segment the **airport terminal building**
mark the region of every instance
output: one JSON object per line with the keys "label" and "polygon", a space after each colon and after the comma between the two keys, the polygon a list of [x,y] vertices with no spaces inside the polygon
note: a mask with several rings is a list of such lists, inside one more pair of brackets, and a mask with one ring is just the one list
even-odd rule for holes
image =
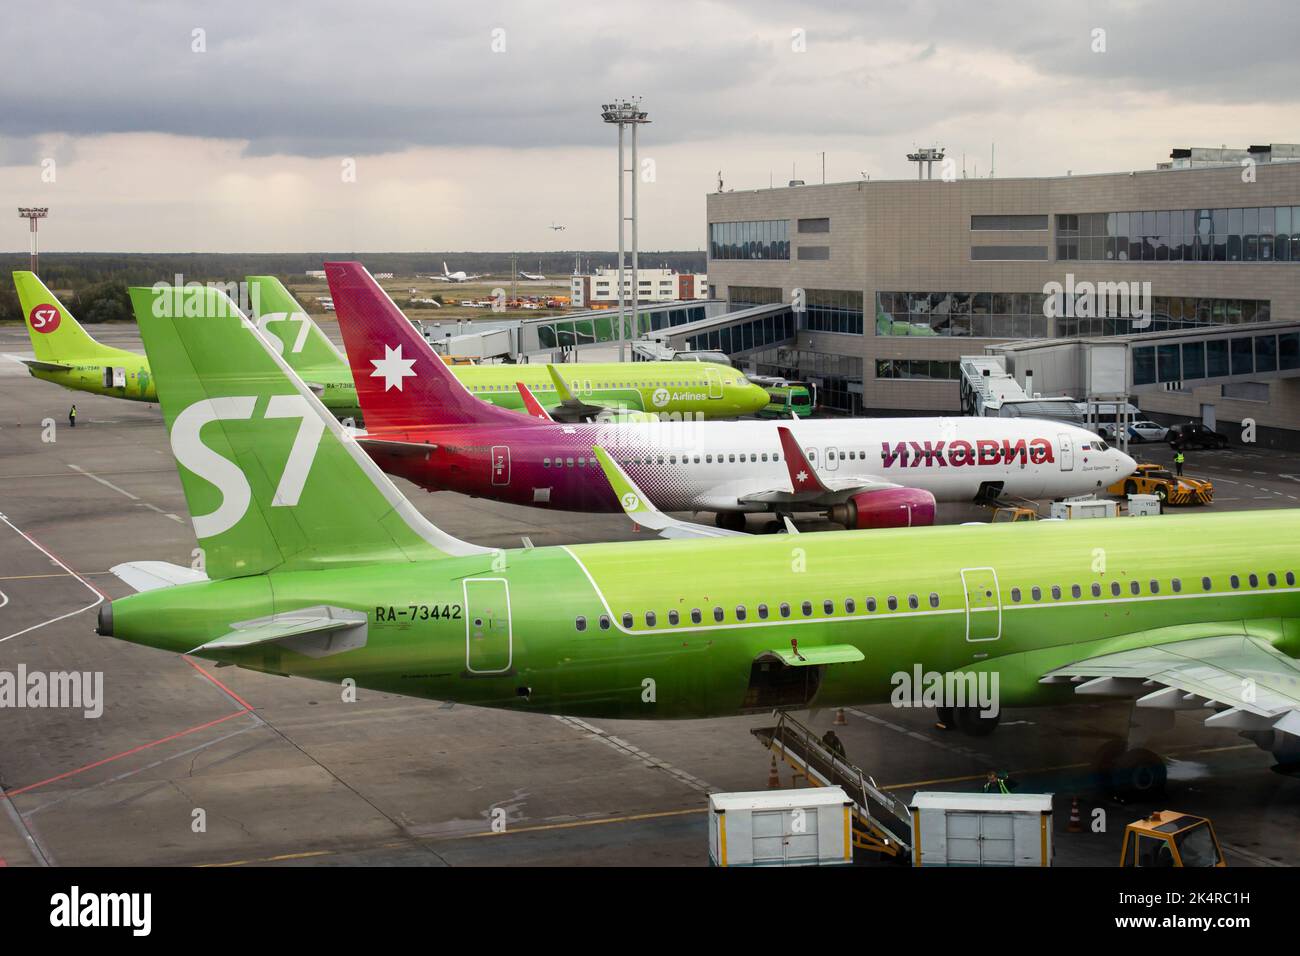
{"label": "airport terminal building", "polygon": [[[742,365],[813,380],[823,406],[849,413],[959,412],[959,359],[1004,342],[1125,337],[1131,342],[1132,378],[1142,411],[1167,421],[1197,417],[1225,425],[1252,418],[1273,445],[1300,442],[1300,166],[1291,147],[1273,146],[1240,151],[1246,164],[1219,153],[1216,161],[1190,162],[1193,150],[1174,150],[1172,163],[1146,171],[1041,178],[867,181],[713,193],[707,197],[709,297],[727,301],[730,310],[788,304],[790,315],[760,308],[754,327],[694,338],[694,347],[723,347]],[[1075,299],[1075,289],[1133,289],[1132,312],[1090,305]],[[1244,326],[1230,343],[1222,333]]]}

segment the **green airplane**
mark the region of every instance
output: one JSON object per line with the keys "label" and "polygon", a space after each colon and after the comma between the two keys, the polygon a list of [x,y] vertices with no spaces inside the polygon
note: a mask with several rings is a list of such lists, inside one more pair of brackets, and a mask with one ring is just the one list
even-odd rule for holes
{"label": "green airplane", "polygon": [[[644,411],[728,419],[758,411],[768,403],[768,394],[735,369],[714,363],[649,362],[645,363],[585,363],[566,368],[567,383],[550,374],[546,365],[454,365],[453,372],[475,396],[505,408],[525,411],[516,383],[523,380],[557,420],[575,420]],[[147,402],[157,402],[149,362],[142,355],[97,343],[34,273],[18,271],[13,274],[36,358],[24,361],[33,376],[75,390]],[[297,375],[308,383],[331,413],[341,419],[362,420],[355,387],[346,359],[275,276],[252,276],[246,279],[257,325]],[[174,301],[177,287],[165,287]]]}
{"label": "green airplane", "polygon": [[[113,572],[141,591],[101,606],[97,631],[118,639],[252,669],[426,698],[538,713],[617,718],[699,718],[752,712],[881,703],[939,708],[948,723],[976,736],[990,732],[1004,708],[1065,703],[1092,694],[1135,698],[1134,718],[1171,719],[1176,710],[1196,710],[1211,727],[1235,730],[1272,753],[1287,773],[1300,766],[1299,510],[940,527],[787,536],[727,537],[491,550],[453,538],[420,516],[267,342],[213,290],[186,290],[202,299],[176,319],[154,315],[154,290],[131,292],[206,572],[154,562],[119,565]],[[1163,764],[1147,749],[1118,747],[1105,759],[1124,785],[1146,790],[1162,782]],[[636,489],[612,472],[625,507],[636,518]]]}
{"label": "green airplane", "polygon": [[34,377],[75,390],[146,402],[157,402],[148,360],[135,353],[101,344],[88,334],[67,309],[33,272],[15,270],[13,277],[28,330],[35,358],[23,360]]}
{"label": "green airplane", "polygon": [[[677,414],[710,418],[733,418],[758,412],[770,402],[770,396],[738,370],[714,362],[582,363],[564,367],[563,380],[545,364],[489,364],[452,366],[453,373],[473,395],[500,407],[525,413],[524,400],[516,384],[522,381],[556,421],[577,421],[614,416],[626,418],[640,412]],[[352,373],[345,358],[306,314],[292,294],[274,276],[249,276],[247,280],[256,323],[261,330],[275,336],[290,367],[317,390],[324,404],[339,418],[361,418]]]}

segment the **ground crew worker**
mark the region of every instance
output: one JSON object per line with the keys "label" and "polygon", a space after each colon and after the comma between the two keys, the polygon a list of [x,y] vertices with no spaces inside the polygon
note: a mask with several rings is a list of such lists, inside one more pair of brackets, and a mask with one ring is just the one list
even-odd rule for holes
{"label": "ground crew worker", "polygon": [[1003,794],[1009,794],[1007,783],[1008,778],[1006,774],[995,771],[988,771],[985,783],[983,788],[984,792],[997,792]]}
{"label": "ground crew worker", "polygon": [[828,730],[822,739],[822,743],[827,749],[841,758],[846,760],[846,752],[843,744],[833,730]]}
{"label": "ground crew worker", "polygon": [[68,414],[69,426],[75,428],[77,411],[74,403],[70,409]]}
{"label": "ground crew worker", "polygon": [[1183,469],[1185,461],[1185,457],[1182,451],[1180,449],[1176,454],[1174,459],[1176,470],[1176,475],[1180,477],[1183,476]]}

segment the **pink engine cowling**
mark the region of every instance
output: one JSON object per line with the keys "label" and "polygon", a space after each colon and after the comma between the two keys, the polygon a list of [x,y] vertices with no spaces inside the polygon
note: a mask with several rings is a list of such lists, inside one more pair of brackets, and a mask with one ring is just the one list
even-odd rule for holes
{"label": "pink engine cowling", "polygon": [[875,529],[920,526],[929,526],[934,523],[936,504],[933,494],[925,490],[910,488],[898,488],[858,493],[842,504],[832,506],[826,515],[830,520],[841,524],[850,529]]}

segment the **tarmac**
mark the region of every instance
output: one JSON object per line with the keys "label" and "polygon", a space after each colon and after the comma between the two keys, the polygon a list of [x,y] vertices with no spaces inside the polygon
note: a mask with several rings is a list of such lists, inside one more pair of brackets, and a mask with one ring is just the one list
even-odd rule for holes
{"label": "tarmac", "polygon": [[[95,605],[129,592],[107,569],[124,560],[157,559],[188,565],[196,545],[158,407],[68,391],[30,378],[24,367],[0,358],[0,668],[102,672],[105,707],[97,719],[71,709],[4,709],[0,720],[0,865],[706,865],[708,792],[766,789],[771,757],[749,731],[773,723],[771,715],[674,722],[592,720],[523,715],[362,691],[347,703],[334,685],[258,674],[95,636]],[[1007,771],[1020,790],[1055,793],[1056,865],[1115,865],[1124,824],[1157,807],[1124,803],[1094,786],[1088,767],[1098,746],[1126,730],[1128,707],[1104,702],[1006,712],[994,735],[976,739],[936,728],[933,712],[876,706],[849,709],[837,731],[851,760],[904,800],[920,789],[979,790],[989,770]],[[1177,729],[1161,748],[1170,761],[1166,807],[1211,816],[1232,866],[1300,864],[1300,782],[1271,772],[1272,757],[1229,732],[1206,730],[1194,716],[1179,715]],[[581,515],[524,508],[422,490],[399,480],[398,485],[431,520],[452,533],[489,546],[514,547],[527,535],[535,545],[642,538],[622,515]],[[1300,493],[1300,455],[1237,448],[1189,454],[1187,471],[1215,481],[1215,510],[1296,507]],[[31,354],[24,329],[0,326],[0,353]],[[140,350],[133,327],[91,330],[109,344]],[[986,511],[945,505],[940,521],[987,520]],[[833,711],[795,714],[820,732],[832,726]],[[1066,832],[1072,798],[1081,803],[1083,833]],[[1138,459],[1168,461],[1166,446],[1137,447]],[[43,441],[46,418],[56,423],[55,441]],[[78,427],[67,428],[67,409],[76,401]]]}

